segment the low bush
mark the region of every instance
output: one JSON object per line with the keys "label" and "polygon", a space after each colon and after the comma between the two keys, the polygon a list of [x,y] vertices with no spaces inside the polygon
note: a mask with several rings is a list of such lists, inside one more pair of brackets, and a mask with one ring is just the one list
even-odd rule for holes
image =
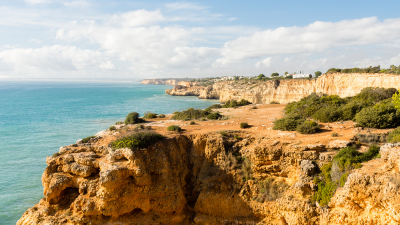
{"label": "low bush", "polygon": [[240,136],[236,135],[234,135],[234,138],[238,140],[242,140],[242,138]]}
{"label": "low bush", "polygon": [[191,120],[195,119],[204,118],[211,114],[214,114],[209,118],[220,118],[221,116],[218,112],[212,113],[211,110],[205,110],[189,108],[190,109],[185,110],[181,112],[174,112],[174,114],[171,118],[171,119],[178,120]]}
{"label": "low bush", "polygon": [[341,117],[342,114],[338,107],[334,105],[332,105],[330,106],[324,107],[316,111],[313,115],[313,119],[317,120],[320,122],[326,123],[327,122],[331,122],[338,121]]}
{"label": "low bush", "polygon": [[222,108],[221,104],[216,104],[212,105],[205,109],[205,110],[209,110],[214,109]]}
{"label": "low bush", "polygon": [[158,141],[164,139],[163,135],[152,132],[137,132],[139,133],[134,133],[134,134],[117,140],[111,143],[112,148],[114,149],[125,148],[129,148],[133,150],[137,148],[145,148],[152,144],[153,144]]}
{"label": "low bush", "polygon": [[159,114],[158,117],[161,118],[165,118],[166,117],[165,114]]}
{"label": "low bush", "polygon": [[363,134],[357,133],[359,134],[356,134],[357,139],[362,143],[375,144],[380,143],[385,143],[388,136],[388,134],[386,133],[375,133]]}
{"label": "low bush", "polygon": [[389,99],[398,91],[394,88],[387,88],[389,89],[382,88],[372,87],[362,88],[361,92],[352,98],[352,101],[361,102],[363,102],[369,106],[372,106],[381,101],[387,99]]}
{"label": "low bush", "polygon": [[334,106],[338,107],[342,105],[346,104],[347,100],[343,99],[336,95],[323,95],[321,96],[315,93],[313,93],[308,96],[303,98],[298,102],[293,102],[288,104],[285,108],[285,113],[288,114],[292,114],[306,118],[311,117],[315,114],[314,113],[323,108],[329,106]]}
{"label": "low bush", "polygon": [[369,106],[366,103],[362,102],[354,101],[352,101],[347,104],[343,105],[337,110],[341,113],[340,120],[346,121],[347,120],[354,120],[355,115],[363,109],[364,108]]}
{"label": "low bush", "polygon": [[216,120],[222,117],[223,116],[219,113],[217,112],[213,112],[215,113],[212,113],[208,115],[207,114],[207,119],[214,120]]}
{"label": "low bush", "polygon": [[190,125],[194,125],[195,123],[195,121],[191,121],[190,124]]}
{"label": "low bush", "polygon": [[319,124],[315,122],[310,120],[309,120],[304,121],[304,122],[297,126],[296,131],[302,134],[313,134],[318,132],[319,130]]}
{"label": "low bush", "polygon": [[227,136],[229,134],[225,131],[221,131],[220,134],[223,136]]}
{"label": "low bush", "polygon": [[379,147],[372,145],[367,152],[363,153],[358,152],[354,147],[348,147],[343,149],[336,155],[331,163],[325,164],[321,167],[321,172],[319,176],[315,177],[314,182],[318,185],[318,189],[313,196],[313,200],[318,202],[321,206],[325,206],[329,203],[331,198],[334,194],[337,188],[344,185],[351,170],[355,168],[360,168],[362,163],[370,160],[379,156]]}
{"label": "low bush", "polygon": [[130,113],[126,116],[126,118],[124,122],[126,125],[129,124],[134,124],[139,123],[144,121],[140,118],[139,117],[139,113],[135,112],[132,112]]}
{"label": "low bush", "polygon": [[125,123],[123,121],[119,121],[114,124],[116,125],[120,125]]}
{"label": "low bush", "polygon": [[331,136],[334,137],[338,137],[339,136],[338,133],[332,133]]}
{"label": "low bush", "polygon": [[90,139],[97,137],[95,136],[88,136],[90,137],[86,137],[82,139],[82,143],[87,143],[91,140]]}
{"label": "low bush", "polygon": [[180,127],[176,125],[171,125],[167,127],[168,132],[169,131],[173,131],[180,132],[182,130],[181,127]]}
{"label": "low bush", "polygon": [[244,122],[240,123],[240,128],[245,129],[245,128],[249,128],[250,127],[247,122]]}
{"label": "low bush", "polygon": [[270,104],[281,104],[279,102],[275,101],[271,101]]}
{"label": "low bush", "polygon": [[258,109],[257,106],[252,106],[251,109]]}
{"label": "low bush", "polygon": [[398,127],[391,132],[389,134],[387,138],[387,141],[391,143],[393,143],[400,142],[400,127]]}
{"label": "low bush", "polygon": [[241,106],[243,106],[251,104],[252,103],[246,100],[242,99],[239,102],[235,100],[229,100],[223,105],[221,106],[224,108],[233,108]]}
{"label": "low bush", "polygon": [[149,111],[148,111],[144,113],[144,117],[142,118],[146,119],[150,119],[157,118],[157,114],[153,113]]}
{"label": "low bush", "polygon": [[363,127],[376,128],[388,128],[397,127],[400,123],[400,114],[394,106],[390,99],[381,101],[381,102],[371,107],[363,108],[360,112],[355,115],[355,120],[359,125]]}
{"label": "low bush", "polygon": [[276,130],[288,131],[292,131],[296,130],[297,126],[304,122],[304,120],[301,116],[295,115],[290,115],[283,118],[276,120],[274,123],[273,129]]}
{"label": "low bush", "polygon": [[115,126],[111,126],[110,125],[109,130],[112,131],[116,130],[116,127]]}

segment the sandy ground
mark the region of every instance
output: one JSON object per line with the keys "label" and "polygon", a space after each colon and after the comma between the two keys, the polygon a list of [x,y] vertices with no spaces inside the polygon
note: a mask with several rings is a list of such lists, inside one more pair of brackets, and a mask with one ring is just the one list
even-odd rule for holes
{"label": "sandy ground", "polygon": [[[278,139],[283,141],[296,142],[301,145],[318,144],[327,144],[335,140],[349,140],[353,138],[356,133],[379,133],[391,131],[393,129],[363,129],[354,127],[355,122],[350,121],[327,123],[320,123],[321,127],[321,131],[316,134],[308,134],[304,135],[294,131],[278,131],[272,129],[274,121],[284,116],[284,110],[285,105],[281,104],[266,104],[262,105],[256,105],[257,109],[253,109],[254,105],[250,105],[236,108],[224,108],[216,110],[229,117],[225,120],[215,120],[205,121],[195,120],[195,125],[189,125],[190,121],[182,121],[170,120],[171,114],[166,116],[166,118],[147,119],[144,126],[150,126],[152,130],[167,137],[171,137],[177,135],[198,134],[214,132],[231,131],[237,131],[246,134],[256,134],[265,136],[265,137]],[[104,139],[101,143],[109,142],[114,140],[137,125],[130,125],[117,132],[112,132],[106,131],[101,133],[105,134]],[[178,125],[184,130],[179,133],[167,131],[168,125]],[[240,129],[240,122],[246,122],[252,127],[245,129]],[[332,137],[332,133],[337,133],[338,137]]]}

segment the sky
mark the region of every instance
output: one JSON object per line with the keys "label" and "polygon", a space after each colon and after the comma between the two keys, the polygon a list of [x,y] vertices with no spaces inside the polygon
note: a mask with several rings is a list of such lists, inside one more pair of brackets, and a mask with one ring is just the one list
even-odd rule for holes
{"label": "sky", "polygon": [[0,81],[50,80],[69,81],[136,81],[148,78],[188,78],[235,76],[255,76],[262,73],[268,76],[274,72],[282,73],[326,71],[331,67],[340,68],[364,67],[381,65],[382,68],[400,64],[400,1],[343,0],[329,1],[268,0],[258,1],[224,1],[167,1],[45,0],[0,0]]}

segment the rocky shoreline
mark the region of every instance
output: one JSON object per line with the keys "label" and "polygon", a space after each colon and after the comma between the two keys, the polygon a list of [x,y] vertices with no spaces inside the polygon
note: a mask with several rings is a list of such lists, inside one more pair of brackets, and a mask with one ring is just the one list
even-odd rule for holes
{"label": "rocky shoreline", "polygon": [[[380,150],[381,158],[364,163],[362,168],[353,170],[342,188],[338,189],[328,205],[323,207],[310,199],[316,189],[313,179],[323,164],[332,161],[333,157],[342,148],[356,143],[354,138],[357,133],[379,133],[391,131],[374,129],[362,130],[354,127],[354,122],[349,121],[323,124],[325,130],[317,134],[305,135],[290,131],[276,131],[271,129],[274,120],[281,117],[282,105],[257,105],[257,110],[252,106],[246,106],[235,109],[218,109],[230,119],[224,121],[198,121],[192,126],[188,122],[170,120],[169,116],[165,118],[150,119],[145,125],[154,132],[164,135],[165,139],[141,149],[114,149],[109,146],[111,142],[136,130],[136,125],[116,125],[116,130],[101,132],[87,143],[80,142],[60,148],[59,152],[46,159],[48,165],[43,174],[44,198],[37,204],[25,212],[17,224],[207,224],[398,224],[400,217],[399,191],[400,145],[386,144]],[[179,125],[184,129],[181,133],[167,131],[166,127],[171,124]],[[238,124],[243,121],[248,121],[251,127],[247,129],[241,129]],[[332,137],[331,133],[339,133],[338,137]],[[270,188],[264,189],[267,181]],[[245,165],[251,165],[246,172]]]}

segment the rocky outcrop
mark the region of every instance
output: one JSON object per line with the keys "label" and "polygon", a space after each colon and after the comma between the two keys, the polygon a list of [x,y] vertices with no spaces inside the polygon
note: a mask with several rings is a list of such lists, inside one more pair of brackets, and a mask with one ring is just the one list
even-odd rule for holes
{"label": "rocky outcrop", "polygon": [[145,84],[162,85],[183,85],[185,86],[191,82],[185,80],[179,79],[145,79],[141,81],[141,84]]}
{"label": "rocky outcrop", "polygon": [[[301,79],[279,80],[260,82],[254,82],[243,83],[243,81],[236,82],[232,81],[218,82],[199,91],[198,98],[207,99],[219,99],[221,103],[230,100],[239,100],[244,99],[255,104],[268,104],[272,102],[287,103],[299,100],[313,93],[324,93],[330,95],[338,95],[341,97],[346,97],[353,96],[360,92],[364,87],[374,87],[393,88],[400,89],[400,76],[389,74],[347,74],[338,73],[334,74],[325,74],[316,79]],[[186,91],[191,92],[191,88],[186,88],[186,90],[180,90],[180,94]]]}
{"label": "rocky outcrop", "polygon": [[146,148],[133,150],[127,148],[114,150],[108,147],[114,137],[106,135],[102,138],[92,138],[88,144],[80,143],[62,147],[58,153],[46,159],[47,167],[43,174],[44,198],[37,204],[25,212],[17,224],[205,224],[369,224],[398,224],[400,220],[400,176],[398,175],[400,166],[400,145],[387,144],[381,148],[381,158],[365,163],[361,169],[353,170],[343,188],[339,188],[327,207],[322,207],[310,200],[317,187],[313,182],[313,178],[319,171],[319,166],[332,160],[332,153],[337,153],[337,144],[350,145],[344,140],[339,143],[325,145],[316,143],[303,145],[298,141],[278,140],[260,135],[235,131],[224,135],[216,133],[173,135]]}
{"label": "rocky outcrop", "polygon": [[400,157],[400,145],[386,144],[381,149],[380,153],[382,158],[365,163],[363,167],[354,171],[348,178],[343,188],[339,188],[329,204],[329,208],[321,209],[321,222],[324,224],[373,224],[381,225],[388,224],[400,224],[400,177],[399,173]]}
{"label": "rocky outcrop", "polygon": [[[318,220],[316,206],[306,197],[311,194],[309,180],[301,180],[302,187],[293,186],[302,168],[307,171],[305,177],[313,172],[315,166],[310,160],[318,160],[321,152],[329,150],[312,146],[298,146],[289,142],[282,142],[259,136],[248,135],[242,140],[217,134],[179,135],[159,142],[145,149],[136,150],[126,149],[118,149],[114,151],[106,146],[96,144],[98,140],[92,139],[90,144],[76,144],[61,148],[59,153],[46,159],[48,166],[42,176],[45,197],[31,209],[27,210],[17,224],[137,224],[250,224],[263,221],[270,224],[316,224]],[[260,189],[259,181],[243,179],[242,163],[238,158],[245,158],[253,162],[251,176],[258,180],[272,179],[290,188],[280,190],[280,194],[265,202],[258,200],[265,190]]]}

